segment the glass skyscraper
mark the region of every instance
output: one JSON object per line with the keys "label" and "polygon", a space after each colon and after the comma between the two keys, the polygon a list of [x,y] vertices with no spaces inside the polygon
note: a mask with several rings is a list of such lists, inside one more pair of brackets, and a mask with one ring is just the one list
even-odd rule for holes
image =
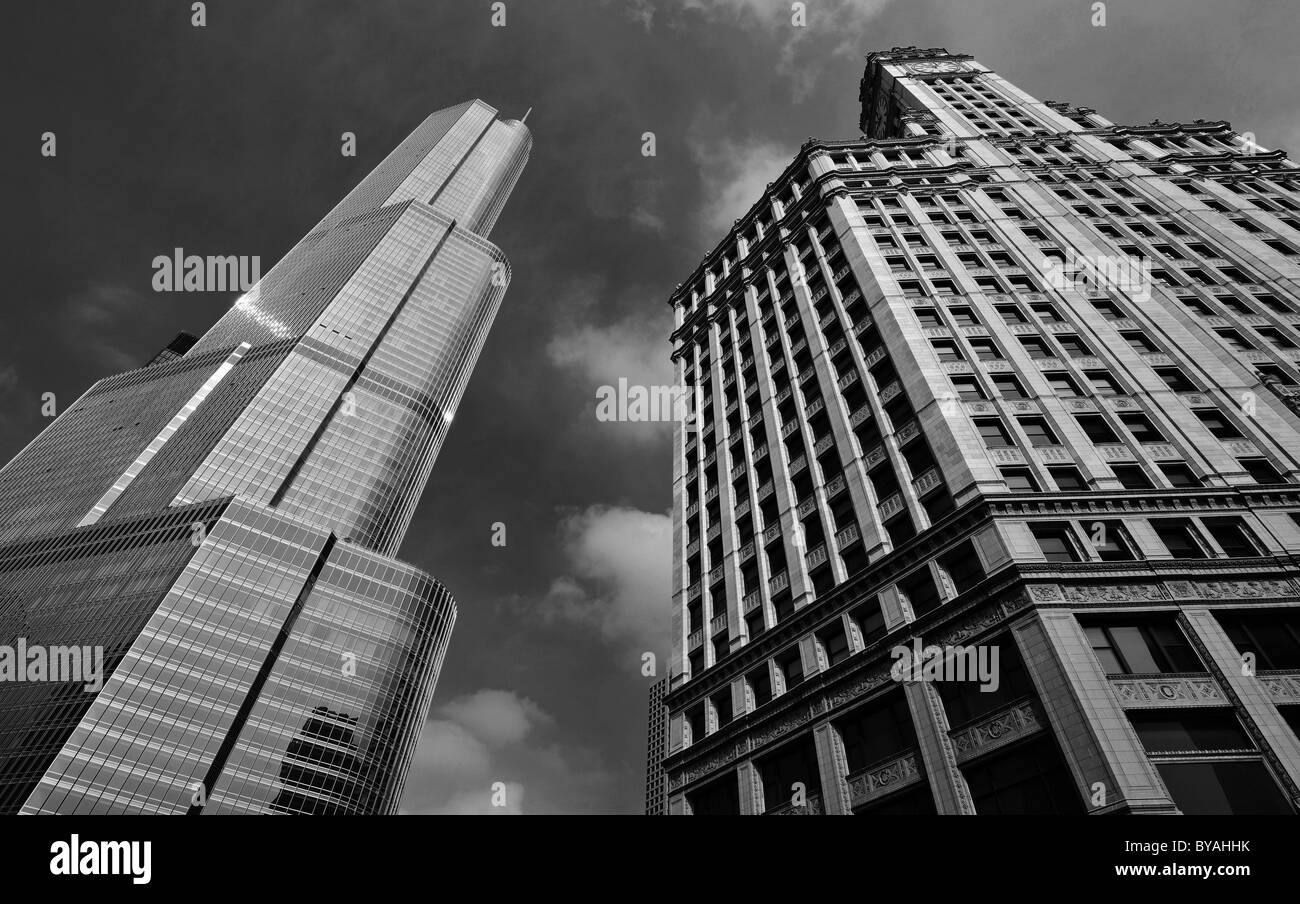
{"label": "glass skyscraper", "polygon": [[478,100],[431,114],[202,337],[180,336],[145,367],[98,381],[0,472],[0,644],[48,650],[103,647],[104,678],[98,693],[68,681],[0,681],[0,813],[389,813],[395,811],[455,618],[455,602],[432,576],[394,558],[506,289],[511,271],[502,253],[486,239],[526,163],[532,139],[526,128]]}

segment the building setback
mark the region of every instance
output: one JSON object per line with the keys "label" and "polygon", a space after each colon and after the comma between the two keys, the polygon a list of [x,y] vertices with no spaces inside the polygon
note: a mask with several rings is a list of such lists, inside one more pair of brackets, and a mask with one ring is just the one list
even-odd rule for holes
{"label": "building setback", "polygon": [[[1300,421],[1294,409],[1300,377],[1300,169],[1222,122],[1117,127],[1090,109],[1036,100],[965,54],[901,47],[866,58],[859,140],[810,142],[671,298],[679,379],[702,397],[698,430],[676,427],[673,670],[669,694],[668,807],[671,814],[1293,813],[1300,804],[1300,586]],[[916,644],[997,652],[996,689],[987,682],[895,679],[893,649]]]}
{"label": "building setback", "polygon": [[107,678],[98,694],[64,682],[0,682],[0,813],[395,813],[455,618],[455,601],[433,577],[395,557],[509,281],[509,264],[486,238],[528,159],[528,129],[474,100],[430,115],[198,341],[184,333],[142,368],[96,382],[0,472],[0,641],[102,647]]}

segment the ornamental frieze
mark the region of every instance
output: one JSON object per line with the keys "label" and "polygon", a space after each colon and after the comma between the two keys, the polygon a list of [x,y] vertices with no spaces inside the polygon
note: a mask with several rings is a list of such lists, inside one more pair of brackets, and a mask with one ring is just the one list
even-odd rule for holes
{"label": "ornamental frieze", "polygon": [[1300,675],[1258,675],[1259,680],[1275,704],[1293,704],[1300,703]]}
{"label": "ornamental frieze", "polygon": [[916,783],[921,778],[916,752],[911,752],[884,764],[862,770],[848,777],[852,806],[856,807],[903,787]]}
{"label": "ornamental frieze", "polygon": [[1248,581],[1216,581],[1199,583],[1197,587],[1201,596],[1207,599],[1225,601],[1234,598],[1261,598],[1293,595],[1296,591],[1292,582],[1284,580],[1250,580]]}
{"label": "ornamental frieze", "polygon": [[1043,729],[1032,702],[1025,701],[984,721],[952,733],[950,737],[959,763],[999,748]]}
{"label": "ornamental frieze", "polygon": [[710,757],[693,764],[679,772],[669,776],[669,790],[677,790],[685,784],[691,782],[732,762],[741,754],[744,748],[742,744],[737,743],[721,751]]}
{"label": "ornamental frieze", "polygon": [[1065,585],[1062,589],[1065,600],[1069,602],[1089,603],[1106,602],[1143,602],[1164,601],[1168,599],[1160,584],[1103,585],[1085,584],[1087,585]]}
{"label": "ornamental frieze", "polygon": [[871,692],[891,679],[892,663],[861,676],[854,681],[826,697],[827,708],[832,709],[859,698]]}
{"label": "ornamental frieze", "polygon": [[1137,678],[1111,679],[1110,684],[1116,696],[1125,708],[1172,707],[1224,705],[1225,700],[1216,682],[1210,678]]}

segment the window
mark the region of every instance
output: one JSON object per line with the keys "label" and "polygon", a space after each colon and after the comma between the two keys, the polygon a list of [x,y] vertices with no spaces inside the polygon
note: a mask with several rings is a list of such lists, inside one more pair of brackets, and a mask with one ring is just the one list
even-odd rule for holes
{"label": "window", "polygon": [[914,726],[905,695],[899,691],[884,695],[853,711],[836,724],[843,739],[848,771],[851,773],[895,757],[917,745]]}
{"label": "window", "polygon": [[1186,815],[1289,815],[1293,813],[1263,763],[1258,761],[1205,761],[1201,762],[1157,761],[1156,767],[1178,809]]}
{"label": "window", "polygon": [[1242,433],[1222,412],[1211,409],[1197,409],[1194,413],[1207,428],[1212,435],[1220,439],[1235,439],[1242,438]]}
{"label": "window", "polygon": [[799,648],[795,646],[777,659],[777,666],[784,680],[785,689],[788,693],[803,682],[804,676],[801,654]]}
{"label": "window", "polygon": [[976,812],[983,815],[1078,814],[1082,808],[1069,771],[1051,738],[1045,737],[977,761],[962,768],[971,792]]}
{"label": "window", "polygon": [[962,356],[955,342],[951,340],[932,340],[931,344],[940,361],[945,362],[951,362],[963,360]]}
{"label": "window", "polygon": [[1163,442],[1165,438],[1155,427],[1146,415],[1138,413],[1122,413],[1119,418],[1138,443],[1150,443]]}
{"label": "window", "polygon": [[739,798],[739,783],[734,769],[696,791],[688,792],[687,797],[692,815],[701,816],[726,815],[740,815]]}
{"label": "window", "polygon": [[963,593],[980,582],[985,576],[979,555],[970,541],[966,541],[939,559],[939,564],[948,575],[957,593]]}
{"label": "window", "polygon": [[1081,559],[1068,525],[1055,523],[1032,523],[1030,529],[1047,561],[1054,562],[1077,562]]}
{"label": "window", "polygon": [[1172,486],[1177,488],[1194,487],[1199,487],[1203,484],[1190,467],[1183,463],[1168,463],[1159,465],[1160,469]]}
{"label": "window", "polygon": [[1258,363],[1254,365],[1256,370],[1264,383],[1275,382],[1288,386],[1292,386],[1296,385],[1296,380],[1291,377],[1284,369],[1274,364]]}
{"label": "window", "polygon": [[734,715],[730,685],[726,688],[711,698],[717,717],[717,722],[719,729],[732,721]]}
{"label": "window", "polygon": [[1259,484],[1278,484],[1288,482],[1268,459],[1258,458],[1243,458],[1237,460],[1246,472]]}
{"label": "window", "polygon": [[1092,301],[1093,306],[1106,320],[1117,320],[1124,319],[1126,315],[1117,305],[1110,301]]}
{"label": "window", "polygon": [[1133,550],[1119,521],[1110,520],[1087,522],[1083,525],[1093,549],[1102,561],[1129,561],[1136,559]]}
{"label": "window", "polygon": [[1080,471],[1073,467],[1053,467],[1048,469],[1059,490],[1065,492],[1085,491],[1087,487],[1086,481]]}
{"label": "window", "polygon": [[1181,631],[1173,621],[1165,620],[1127,622],[1101,622],[1085,624],[1084,631],[1104,672],[1108,674],[1147,674],[1204,671],[1204,666],[1197,658]]}
{"label": "window", "polygon": [[1062,397],[1076,397],[1081,394],[1078,386],[1070,375],[1064,372],[1045,372],[1044,376],[1055,394]]}
{"label": "window", "polygon": [[1140,465],[1117,465],[1112,465],[1112,470],[1124,489],[1131,490],[1153,489],[1153,483]]}
{"label": "window", "polygon": [[957,375],[950,377],[959,398],[965,401],[985,400],[986,396],[981,388],[978,381],[974,376]]}
{"label": "window", "polygon": [[887,628],[883,612],[877,600],[873,599],[854,610],[851,615],[861,634],[864,644],[869,645],[887,633]]}
{"label": "window", "polygon": [[1272,327],[1261,327],[1256,330],[1260,335],[1264,336],[1269,342],[1277,348],[1284,350],[1295,349],[1296,343],[1280,330]]}
{"label": "window", "polygon": [[956,324],[960,326],[979,326],[980,322],[971,309],[967,307],[951,307],[948,311]]}
{"label": "window", "polygon": [[1031,445],[1036,447],[1059,445],[1059,441],[1043,418],[1020,418],[1019,423]]}
{"label": "window", "polygon": [[1181,370],[1175,367],[1155,368],[1157,374],[1165,383],[1168,388],[1175,392],[1195,392],[1198,388],[1188,380]]}
{"label": "window", "polygon": [[1060,316],[1055,307],[1049,303],[1030,304],[1031,310],[1046,322],[1053,323],[1060,323],[1065,321]]}
{"label": "window", "polygon": [[815,746],[811,734],[806,734],[784,745],[775,752],[755,762],[763,785],[765,811],[771,811],[788,805],[793,802],[794,789],[797,784],[803,786],[809,798],[819,794],[820,782]]}
{"label": "window", "polygon": [[1237,330],[1231,329],[1221,329],[1215,331],[1228,346],[1236,350],[1253,350],[1254,346],[1247,342],[1244,338]]}
{"label": "window", "polygon": [[746,675],[746,680],[751,690],[756,706],[761,706],[773,699],[773,689],[768,665],[766,662]]}
{"label": "window", "polygon": [[991,339],[983,338],[970,339],[970,344],[980,361],[998,360],[1003,357],[999,350]]}
{"label": "window", "polygon": [[939,327],[944,325],[937,310],[933,308],[916,308],[913,312],[923,327]]}
{"label": "window", "polygon": [[922,566],[898,582],[898,589],[907,600],[911,607],[915,617],[919,617],[923,614],[938,608],[942,603],[928,566]]}
{"label": "window", "polygon": [[998,448],[1009,447],[1014,445],[1004,425],[998,418],[976,418],[975,422],[978,430],[986,445],[991,448]]}
{"label": "window", "polygon": [[1017,492],[1038,492],[1040,488],[1031,471],[1023,468],[1007,468],[1000,471],[1010,491]]}
{"label": "window", "polygon": [[1258,544],[1242,519],[1234,517],[1223,518],[1205,518],[1202,523],[1211,536],[1229,558],[1251,557],[1261,555]]}
{"label": "window", "polygon": [[706,718],[704,705],[701,704],[686,712],[686,721],[689,728],[690,740],[692,744],[702,741],[706,734]]}
{"label": "window", "polygon": [[1214,613],[1240,654],[1253,653],[1256,658],[1255,664],[1256,670],[1300,669],[1300,612],[1295,609],[1279,610],[1246,610]]}
{"label": "window", "polygon": [[1070,357],[1083,357],[1093,355],[1090,349],[1078,336],[1068,335],[1066,336],[1058,336],[1057,339],[1061,346]]}
{"label": "window", "polygon": [[824,652],[828,667],[832,667],[848,658],[851,652],[848,637],[841,618],[835,622],[831,627],[819,633],[817,639]]}
{"label": "window", "polygon": [[1145,750],[1150,754],[1197,752],[1201,753],[1254,751],[1254,746],[1231,710],[1211,709],[1207,710],[1145,711],[1133,711],[1128,715]]}
{"label": "window", "polygon": [[1028,353],[1030,357],[1037,360],[1054,357],[1053,353],[1049,348],[1044,340],[1034,337],[1019,337],[1019,341]]}
{"label": "window", "polygon": [[1159,353],[1160,349],[1143,333],[1134,331],[1125,331],[1120,333],[1121,336],[1132,348],[1140,353],[1147,354]]}
{"label": "window", "polygon": [[1077,415],[1076,420],[1083,431],[1094,444],[1109,444],[1119,442],[1118,438],[1102,416],[1098,415]]}
{"label": "window", "polygon": [[1016,305],[1012,304],[994,306],[995,310],[999,313],[1005,323],[1010,324],[1018,324],[1028,322],[1027,318]]}
{"label": "window", "polygon": [[1151,525],[1174,559],[1202,559],[1207,557],[1204,549],[1198,541],[1189,521],[1182,519],[1151,520]]}
{"label": "window", "polygon": [[1023,399],[1029,397],[1020,382],[1014,375],[995,375],[990,378],[1002,397],[1012,399]]}

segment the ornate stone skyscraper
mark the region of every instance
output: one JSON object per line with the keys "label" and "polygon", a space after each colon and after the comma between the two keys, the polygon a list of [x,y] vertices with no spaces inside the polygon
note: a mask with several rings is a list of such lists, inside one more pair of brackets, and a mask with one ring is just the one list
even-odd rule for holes
{"label": "ornate stone skyscraper", "polygon": [[[703,392],[699,432],[677,428],[674,663],[667,770],[670,813],[1292,813],[1300,803],[1300,422],[1293,407],[1300,379],[1300,170],[1279,151],[1267,151],[1223,121],[1118,127],[1089,109],[1038,101],[964,54],[900,48],[870,55],[861,88],[861,139],[810,142],[673,295],[675,356],[682,382]],[[893,671],[896,652],[933,647],[990,662],[992,682]]]}
{"label": "ornate stone skyscraper", "polygon": [[201,338],[181,337],[144,368],[98,381],[0,472],[0,643],[30,647],[103,647],[105,680],[97,694],[65,682],[0,682],[0,812],[119,813],[394,812],[454,622],[455,603],[434,578],[394,558],[510,279],[507,261],[486,238],[526,163],[532,139],[525,127],[474,101],[433,113]]}

